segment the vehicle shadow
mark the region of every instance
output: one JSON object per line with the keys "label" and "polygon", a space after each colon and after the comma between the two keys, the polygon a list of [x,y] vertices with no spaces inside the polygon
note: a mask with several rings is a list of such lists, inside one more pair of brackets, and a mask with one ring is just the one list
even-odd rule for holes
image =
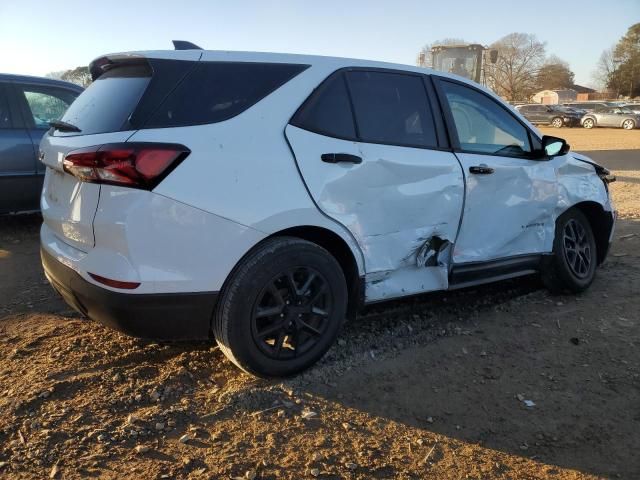
{"label": "vehicle shadow", "polygon": [[[408,426],[550,465],[613,478],[640,478],[640,437],[637,433],[640,423],[640,389],[638,351],[640,340],[637,293],[640,289],[640,275],[637,266],[637,248],[628,240],[619,240],[613,247],[613,254],[601,268],[593,285],[582,295],[551,296],[532,278],[486,286],[478,289],[417,298],[406,304],[390,304],[377,310],[373,316],[364,316],[345,330],[342,339],[367,330],[378,330],[378,335],[368,335],[358,354],[372,353],[364,364],[331,375],[329,381],[311,381],[303,387],[306,393],[374,416],[399,422]],[[386,326],[404,319],[419,340],[387,355],[377,354],[388,333]],[[616,235],[640,234],[640,222],[621,220]],[[413,321],[414,317],[427,324],[421,328]]]}

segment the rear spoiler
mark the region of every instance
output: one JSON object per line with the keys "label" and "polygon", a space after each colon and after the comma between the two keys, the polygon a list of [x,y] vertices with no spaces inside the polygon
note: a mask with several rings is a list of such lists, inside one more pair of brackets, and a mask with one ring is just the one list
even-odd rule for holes
{"label": "rear spoiler", "polygon": [[[149,64],[145,56],[133,53],[120,53],[118,54],[111,54],[100,57],[92,61],[89,65],[89,71],[93,81],[94,81],[116,64],[120,65],[124,64],[131,65],[138,65],[145,66]],[[202,48],[190,42],[181,40],[173,40],[174,49],[177,51],[192,50],[203,50]]]}
{"label": "rear spoiler", "polygon": [[107,71],[117,65],[135,65],[146,66],[150,68],[148,60],[145,57],[137,55],[125,55],[120,54],[116,55],[111,55],[100,57],[92,61],[89,65],[89,73],[91,73],[92,81],[94,81]]}

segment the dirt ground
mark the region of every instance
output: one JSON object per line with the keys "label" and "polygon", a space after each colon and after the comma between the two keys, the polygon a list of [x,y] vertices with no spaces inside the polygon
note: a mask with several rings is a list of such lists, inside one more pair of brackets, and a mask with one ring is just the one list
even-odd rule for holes
{"label": "dirt ground", "polygon": [[[640,478],[640,206],[640,154],[637,167],[615,172],[621,180],[612,187],[621,214],[611,252],[589,291],[579,296],[551,296],[534,277],[451,293],[428,295],[371,308],[345,327],[337,344],[317,366],[298,378],[280,382],[257,380],[236,370],[213,344],[156,344],[128,338],[77,316],[54,294],[41,273],[38,255],[39,216],[19,216],[0,219],[0,478],[185,478],[300,479],[304,478],[361,479],[540,479]],[[599,130],[588,145],[581,144],[582,129],[556,129],[581,152],[595,145],[611,151],[624,140],[640,149],[640,132]]]}
{"label": "dirt ground", "polygon": [[542,127],[538,129],[545,134],[563,138],[570,144],[572,149],[578,151],[607,150],[631,150],[640,149],[640,129],[630,130],[632,131],[614,128],[597,128],[592,130],[578,127],[574,128],[562,128]]}

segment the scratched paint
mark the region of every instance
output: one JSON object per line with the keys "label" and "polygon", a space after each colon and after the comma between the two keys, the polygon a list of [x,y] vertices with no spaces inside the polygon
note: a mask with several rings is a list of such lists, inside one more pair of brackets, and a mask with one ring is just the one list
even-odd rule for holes
{"label": "scratched paint", "polygon": [[[286,134],[295,152],[298,165],[312,196],[320,209],[349,229],[359,243],[365,259],[366,300],[370,301],[446,288],[448,284],[447,265],[418,266],[417,254],[424,243],[435,236],[452,242],[456,235],[463,202],[464,190],[462,169],[454,154],[449,152],[353,142],[323,136],[288,125]],[[348,153],[363,158],[362,164],[330,164],[319,161],[322,153]]]}

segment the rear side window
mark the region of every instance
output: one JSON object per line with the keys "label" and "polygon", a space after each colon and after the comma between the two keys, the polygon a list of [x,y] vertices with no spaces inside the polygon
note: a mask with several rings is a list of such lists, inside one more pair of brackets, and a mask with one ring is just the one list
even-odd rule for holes
{"label": "rear side window", "polygon": [[78,95],[77,93],[60,88],[43,86],[21,85],[16,85],[23,95],[29,110],[29,114],[32,120],[34,128],[45,129],[49,129],[49,122],[60,119]]}
{"label": "rear side window", "polygon": [[197,64],[192,71],[157,109],[146,123],[143,128],[153,128],[172,127],[220,122],[231,118],[246,110],[307,68],[307,65],[289,64],[236,62],[203,62]]}
{"label": "rear side window", "polygon": [[337,73],[327,79],[309,98],[292,118],[291,124],[310,131],[334,137],[352,140],[356,137],[355,127],[345,80],[342,73]]}
{"label": "rear side window", "polygon": [[76,100],[67,111],[62,120],[79,128],[83,135],[119,131],[128,128],[128,119],[133,112],[149,83],[151,78],[151,71],[150,66],[146,65],[123,65],[110,69],[95,80]]}
{"label": "rear side window", "polygon": [[352,71],[347,73],[348,82],[352,98],[358,131],[361,141],[366,142],[422,147],[435,147],[437,143],[434,123],[422,77],[402,74],[366,71]]}

